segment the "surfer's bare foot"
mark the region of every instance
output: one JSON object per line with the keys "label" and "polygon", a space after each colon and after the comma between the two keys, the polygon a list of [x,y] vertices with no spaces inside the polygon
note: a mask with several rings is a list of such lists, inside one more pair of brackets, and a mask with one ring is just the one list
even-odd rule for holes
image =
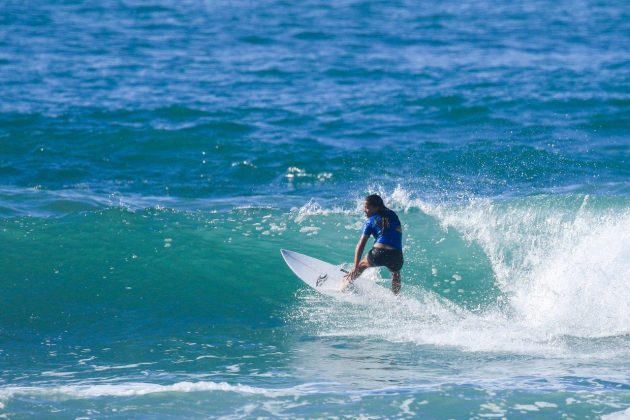
{"label": "surfer's bare foot", "polygon": [[397,295],[400,293],[401,287],[401,283],[400,281],[396,282],[393,281],[392,284],[392,290],[393,294]]}
{"label": "surfer's bare foot", "polygon": [[400,274],[399,272],[395,272],[393,273],[392,274],[392,282],[391,289],[394,294],[397,295],[400,293],[401,287],[401,279]]}

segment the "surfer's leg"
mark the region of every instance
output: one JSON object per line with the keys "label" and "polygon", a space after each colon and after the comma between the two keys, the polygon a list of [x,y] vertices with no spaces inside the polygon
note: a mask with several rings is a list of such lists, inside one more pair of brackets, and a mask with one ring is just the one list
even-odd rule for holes
{"label": "surfer's leg", "polygon": [[401,287],[401,279],[400,272],[398,271],[393,271],[392,274],[392,284],[391,288],[393,293],[396,295],[398,295],[400,291]]}
{"label": "surfer's leg", "polygon": [[353,281],[361,275],[363,271],[371,266],[367,259],[365,258],[359,262],[359,264],[354,272],[354,274],[353,278],[347,278],[343,281],[342,285],[342,291],[344,292],[349,289],[348,288],[353,282]]}
{"label": "surfer's leg", "polygon": [[361,275],[363,271],[371,266],[367,258],[367,257],[360,261],[356,271],[355,270],[356,276],[355,278],[357,278]]}

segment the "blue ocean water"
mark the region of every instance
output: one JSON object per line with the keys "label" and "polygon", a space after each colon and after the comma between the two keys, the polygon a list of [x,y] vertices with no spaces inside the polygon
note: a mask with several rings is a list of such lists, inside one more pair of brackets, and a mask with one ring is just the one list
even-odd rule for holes
{"label": "blue ocean water", "polygon": [[[243,1],[8,1],[0,5],[0,417],[31,418],[369,417],[374,418],[622,418],[630,412],[630,5],[616,1],[439,2],[354,0],[333,2]],[[305,287],[284,264],[278,249],[291,249],[335,263],[349,263],[360,232],[362,197],[377,191],[400,216],[405,230],[403,289],[399,298],[369,285],[388,284],[388,272],[370,270],[363,279],[367,292],[338,302]]]}

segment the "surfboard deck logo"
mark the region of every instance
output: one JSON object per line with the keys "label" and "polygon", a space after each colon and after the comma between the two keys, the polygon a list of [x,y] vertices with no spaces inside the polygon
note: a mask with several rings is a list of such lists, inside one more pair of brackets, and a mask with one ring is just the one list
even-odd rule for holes
{"label": "surfboard deck logo", "polygon": [[334,265],[310,256],[287,250],[281,248],[281,253],[287,265],[299,279],[320,293],[334,297],[339,297],[343,296],[345,283],[343,269],[338,265]]}
{"label": "surfboard deck logo", "polygon": [[316,282],[316,286],[319,287],[328,279],[328,274],[324,273],[319,275],[317,280]]}

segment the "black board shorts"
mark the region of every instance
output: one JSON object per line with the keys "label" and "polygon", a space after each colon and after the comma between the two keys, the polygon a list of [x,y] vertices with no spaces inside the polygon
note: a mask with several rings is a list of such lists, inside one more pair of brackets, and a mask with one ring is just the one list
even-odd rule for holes
{"label": "black board shorts", "polygon": [[400,271],[404,263],[402,250],[398,249],[394,249],[372,248],[367,255],[367,259],[368,263],[372,266],[383,266],[387,267],[390,271],[395,272]]}

